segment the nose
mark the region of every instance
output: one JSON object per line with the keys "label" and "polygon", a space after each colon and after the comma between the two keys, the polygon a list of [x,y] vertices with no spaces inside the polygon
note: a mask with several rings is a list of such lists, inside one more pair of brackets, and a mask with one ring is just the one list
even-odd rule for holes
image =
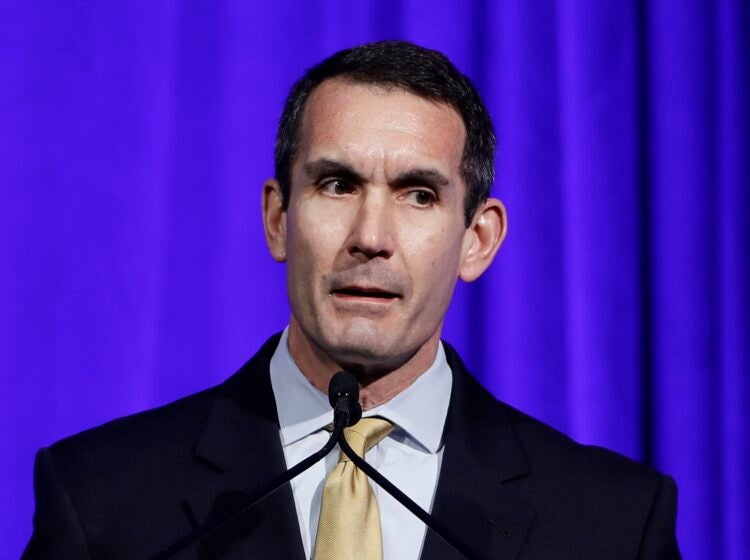
{"label": "nose", "polygon": [[367,192],[361,197],[361,201],[356,213],[348,241],[348,250],[351,255],[369,260],[377,257],[388,258],[393,254],[395,246],[394,241],[394,218],[393,214],[394,208],[389,204],[390,200],[386,193],[377,192],[373,189]]}

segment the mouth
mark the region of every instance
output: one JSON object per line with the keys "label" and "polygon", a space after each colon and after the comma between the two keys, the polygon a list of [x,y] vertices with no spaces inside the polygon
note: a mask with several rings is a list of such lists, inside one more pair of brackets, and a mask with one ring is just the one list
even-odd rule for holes
{"label": "mouth", "polygon": [[384,303],[401,298],[400,294],[375,287],[346,286],[332,290],[331,294],[335,297],[347,300],[352,300],[367,301],[379,303]]}

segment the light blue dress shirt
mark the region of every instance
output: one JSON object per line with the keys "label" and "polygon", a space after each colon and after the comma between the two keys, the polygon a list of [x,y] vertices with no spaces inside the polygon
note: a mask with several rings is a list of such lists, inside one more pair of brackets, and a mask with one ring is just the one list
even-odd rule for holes
{"label": "light blue dress shirt", "polygon": [[[430,511],[435,494],[443,451],[442,434],[449,403],[452,384],[452,377],[441,342],[434,363],[409,387],[384,404],[365,412],[363,416],[380,416],[392,422],[396,427],[391,434],[366,454],[366,460],[425,510]],[[332,412],[327,396],[310,384],[294,362],[288,350],[286,328],[270,363],[270,374],[280,425],[280,433],[287,469],[323,447],[330,435],[323,428],[332,421]],[[426,531],[424,524],[383,490],[371,482],[380,509],[384,554],[384,560],[417,560],[420,556]],[[326,477],[338,461],[339,451],[337,446],[328,456],[291,482],[305,555],[311,559],[314,548],[323,489]]]}

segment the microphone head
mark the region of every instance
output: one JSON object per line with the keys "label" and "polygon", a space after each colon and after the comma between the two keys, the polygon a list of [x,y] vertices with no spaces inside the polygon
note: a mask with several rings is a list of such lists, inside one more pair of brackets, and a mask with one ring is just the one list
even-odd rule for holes
{"label": "microphone head", "polygon": [[348,412],[349,421],[346,426],[351,426],[357,423],[361,417],[362,413],[361,407],[359,403],[359,385],[355,375],[346,371],[338,371],[331,379],[328,392],[329,402],[336,411],[344,409]]}

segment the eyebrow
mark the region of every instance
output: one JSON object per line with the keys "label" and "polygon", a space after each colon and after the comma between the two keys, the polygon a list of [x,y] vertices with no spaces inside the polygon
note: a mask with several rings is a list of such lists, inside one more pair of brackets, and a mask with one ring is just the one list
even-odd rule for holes
{"label": "eyebrow", "polygon": [[[342,162],[327,158],[322,158],[306,163],[303,168],[306,175],[316,180],[331,176],[339,177],[355,184],[362,184],[366,182],[365,178],[350,166]],[[450,180],[442,173],[434,168],[414,168],[400,173],[391,184],[395,187],[400,188],[409,186],[422,185],[438,189],[450,186]]]}
{"label": "eyebrow", "polygon": [[320,159],[306,163],[303,167],[305,174],[317,181],[325,177],[334,176],[344,179],[353,184],[361,184],[365,182],[364,177],[358,173],[350,166],[338,161],[326,158]]}
{"label": "eyebrow", "polygon": [[437,190],[450,185],[450,180],[438,170],[433,168],[416,168],[403,172],[398,175],[393,183],[395,187],[402,187],[420,185],[431,187]]}

